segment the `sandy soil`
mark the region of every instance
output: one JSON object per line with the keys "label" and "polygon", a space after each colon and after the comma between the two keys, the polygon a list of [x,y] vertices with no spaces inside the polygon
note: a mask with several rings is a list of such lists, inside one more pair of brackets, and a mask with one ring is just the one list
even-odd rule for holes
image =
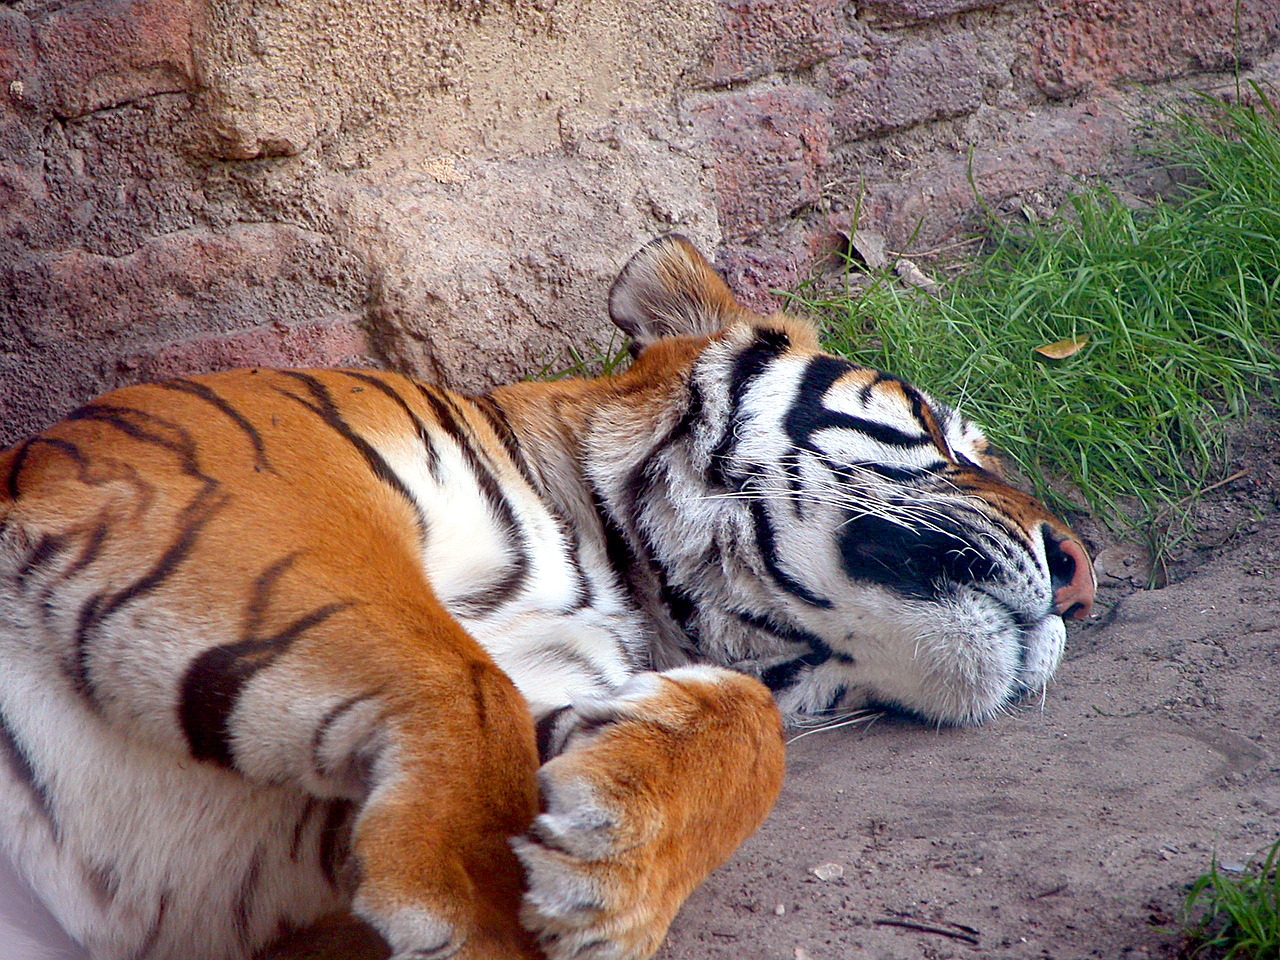
{"label": "sandy soil", "polygon": [[[1248,472],[1197,509],[1200,532],[1174,559],[1172,585],[1151,592],[1108,576],[1093,620],[1072,632],[1065,662],[1046,696],[980,728],[937,730],[890,718],[799,739],[789,748],[789,774],[780,802],[765,826],[691,898],[678,918],[659,960],[929,960],[987,958],[1148,958],[1177,956],[1177,918],[1186,886],[1216,858],[1233,869],[1280,836],[1280,419],[1259,421],[1237,445],[1237,468]],[[1119,574],[1141,567],[1141,560],[1095,531],[1106,569]]]}

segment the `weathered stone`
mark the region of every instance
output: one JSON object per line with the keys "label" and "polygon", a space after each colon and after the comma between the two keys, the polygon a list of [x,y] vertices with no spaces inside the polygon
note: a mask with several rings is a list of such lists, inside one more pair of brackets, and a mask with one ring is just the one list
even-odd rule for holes
{"label": "weathered stone", "polygon": [[1055,0],[1042,3],[1031,22],[1029,53],[1016,69],[1049,96],[1058,99],[1074,96],[1119,81],[1158,81],[1180,76],[1195,70],[1222,70],[1231,68],[1238,54],[1248,63],[1262,51],[1274,49],[1280,34],[1280,5],[1273,0],[1241,0],[1237,25],[1236,4],[1219,0],[1146,0],[1141,4],[1123,0]]}
{"label": "weathered stone", "polygon": [[846,61],[840,69],[833,71],[834,91],[837,97],[833,117],[834,128],[844,137],[859,138],[938,119],[960,116],[975,110],[982,103],[982,85],[979,73],[977,46],[972,35],[961,32],[924,43],[900,46],[864,59]]}
{"label": "weathered stone", "polygon": [[876,26],[892,28],[912,25],[972,11],[990,9],[1009,4],[1010,0],[866,0],[857,5],[858,17]]}
{"label": "weathered stone", "polygon": [[38,205],[43,193],[43,184],[35,172],[12,163],[0,162],[0,236],[18,239],[24,238],[30,226],[38,220]]}
{"label": "weathered stone", "polygon": [[199,101],[208,112],[209,150],[224,158],[246,159],[294,154],[305,145],[321,140],[346,164],[358,167],[387,152],[412,148],[444,154],[499,151],[526,153],[558,147],[561,124],[598,123],[614,111],[670,94],[702,57],[715,32],[715,0],[560,0],[543,3],[473,0],[463,3],[406,3],[402,0],[312,0],[306,3],[252,3],[245,0],[195,0],[208,8],[208,27],[201,36]]}
{"label": "weathered stone", "polygon": [[108,340],[170,339],[257,326],[272,319],[293,320],[301,314],[321,317],[360,310],[365,296],[358,267],[332,240],[282,225],[243,225],[218,234],[203,230],[184,231],[151,240],[128,257],[106,257],[75,249],[37,254],[0,266],[0,309],[29,349]]}
{"label": "weathered stone", "polygon": [[811,89],[796,85],[756,92],[730,93],[714,97],[700,106],[697,113],[698,127],[705,139],[717,173],[716,193],[722,231],[726,239],[742,239],[756,234],[820,198],[820,169],[828,161],[829,102]]}
{"label": "weathered stone", "polygon": [[181,129],[190,111],[183,96],[164,95],[69,121],[42,125],[29,167],[42,181],[43,211],[24,230],[25,239],[32,247],[61,249],[79,247],[93,253],[120,258],[133,252],[150,238],[195,227],[208,204],[200,181],[206,176],[180,154]]}
{"label": "weathered stone", "polygon": [[840,51],[840,5],[834,0],[722,0],[719,7],[720,31],[710,51],[710,61],[700,82],[708,86],[718,86],[761,77],[774,72],[787,72],[805,69],[833,56]]}
{"label": "weathered stone", "polygon": [[[218,0],[0,0],[0,444],[122,380],[238,363],[336,363],[367,356],[464,387],[480,387],[562,362],[566,347],[609,343],[604,291],[625,257],[653,235],[673,228],[692,235],[719,263],[744,298],[763,310],[778,305],[770,292],[807,278],[814,259],[837,244],[859,196],[863,225],[885,232],[890,250],[943,237],[975,206],[969,170],[987,202],[1053,204],[1077,175],[1099,169],[1127,142],[1128,117],[1151,106],[1115,82],[1231,63],[1235,0],[1097,0],[869,0],[851,5],[828,0],[559,0],[555,4],[488,0],[408,6],[399,0],[289,4]],[[1280,48],[1275,0],[1242,0],[1239,44],[1244,60]],[[1109,113],[1041,101],[1110,85],[1137,111]]]}
{"label": "weathered stone", "polygon": [[[0,7],[0,101],[22,101],[30,82],[23,83],[26,74],[33,68],[35,60],[35,46],[32,25],[28,17],[7,7]],[[20,84],[16,89],[10,85],[16,81]]]}
{"label": "weathered stone", "polygon": [[57,116],[69,118],[161,93],[191,91],[196,85],[191,45],[193,18],[188,0],[88,0],[62,8],[36,22],[36,42],[47,105]]}
{"label": "weathered stone", "polygon": [[812,275],[815,262],[824,259],[835,246],[833,232],[824,224],[819,225],[800,218],[795,218],[778,228],[744,241],[725,242],[715,260],[715,265],[724,276],[738,299],[753,309],[765,314],[785,308],[785,298],[779,294],[793,290]]}
{"label": "weathered stone", "polygon": [[353,316],[291,325],[273,324],[234,334],[212,335],[148,347],[121,359],[117,367],[123,381],[162,379],[194,373],[254,366],[287,367],[335,367],[368,366],[372,362],[366,337]]}
{"label": "weathered stone", "polygon": [[1028,116],[1006,133],[1003,143],[991,144],[912,172],[909,176],[868,185],[861,202],[862,223],[874,225],[885,234],[890,250],[905,251],[913,241],[930,240],[965,229],[985,208],[997,210],[1004,199],[1050,189],[1059,197],[1085,176],[1098,171],[1133,141],[1130,122],[1120,109],[1091,105],[1081,105],[1050,117]]}
{"label": "weathered stone", "polygon": [[607,288],[626,258],[657,233],[678,228],[711,251],[717,238],[709,177],[701,161],[663,124],[645,131],[635,121],[572,133],[573,153],[459,162],[443,180],[419,175],[379,179],[343,200],[354,234],[363,239],[376,279],[369,326],[378,354],[392,366],[466,389],[482,388],[542,369],[564,366],[571,346],[588,355],[611,344],[617,334],[607,318]]}
{"label": "weathered stone", "polygon": [[[4,449],[47,426],[111,385],[103,371],[110,364],[113,347],[105,344],[96,344],[84,351],[35,351],[11,352],[0,348],[0,449]],[[0,310],[0,346],[4,339],[3,314]]]}

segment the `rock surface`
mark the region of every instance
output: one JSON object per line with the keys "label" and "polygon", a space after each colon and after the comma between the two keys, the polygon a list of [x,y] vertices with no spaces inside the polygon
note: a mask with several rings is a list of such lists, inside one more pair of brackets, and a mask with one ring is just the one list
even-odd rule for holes
{"label": "rock surface", "polygon": [[234,0],[18,0],[0,7],[0,441],[9,444],[107,387],[137,378],[235,363],[383,363],[473,389],[555,365],[571,344],[590,352],[610,342],[603,297],[618,264],[651,235],[678,228],[713,250],[731,281],[756,305],[769,309],[860,225],[913,254],[954,238],[980,206],[1051,208],[1079,177],[1113,173],[1155,104],[1203,87],[1231,89],[1235,61],[1265,80],[1279,73],[1280,5],[1259,1],[1207,0],[1049,0],[1035,5],[999,0],[700,0],[519,0],[417,5],[378,0],[359,7],[335,0],[299,7]]}

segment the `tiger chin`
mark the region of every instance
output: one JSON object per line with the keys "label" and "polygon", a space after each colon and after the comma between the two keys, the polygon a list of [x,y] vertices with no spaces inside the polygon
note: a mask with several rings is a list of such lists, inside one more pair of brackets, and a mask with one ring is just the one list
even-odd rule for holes
{"label": "tiger chin", "polygon": [[358,916],[397,959],[644,958],[656,951],[681,901],[761,823],[781,787],[783,724],[867,705],[891,705],[940,724],[981,722],[1046,684],[1062,654],[1065,616],[1085,616],[1094,595],[1093,571],[1079,538],[1035,500],[1005,483],[977,427],[902,380],[823,353],[804,322],[748,312],[686,239],[669,235],[646,246],[622,270],[609,295],[610,316],[633,339],[635,362],[625,373],[595,379],[513,384],[476,397],[372,370],[242,370],[118,389],[0,456],[0,848],[65,929],[99,960],[246,958],[325,918]]}

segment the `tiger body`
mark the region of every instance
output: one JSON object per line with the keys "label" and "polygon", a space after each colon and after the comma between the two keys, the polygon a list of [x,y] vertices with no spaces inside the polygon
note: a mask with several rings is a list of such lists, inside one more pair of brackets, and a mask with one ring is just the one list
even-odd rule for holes
{"label": "tiger body", "polygon": [[595,380],[516,384],[475,397],[373,371],[234,371],[117,390],[0,457],[0,843],[63,926],[98,959],[246,958],[290,930],[350,909],[376,929],[397,958],[642,957],[654,951],[682,898],[762,820],[782,776],[778,708],[790,719],[883,702],[944,722],[978,722],[1047,682],[1062,652],[1064,613],[1089,605],[1093,577],[1077,538],[1035,501],[998,480],[977,428],[897,379],[822,354],[805,324],[744,311],[687,242],[668,238],[639,253],[614,285],[612,315],[644,347],[628,372]]}

